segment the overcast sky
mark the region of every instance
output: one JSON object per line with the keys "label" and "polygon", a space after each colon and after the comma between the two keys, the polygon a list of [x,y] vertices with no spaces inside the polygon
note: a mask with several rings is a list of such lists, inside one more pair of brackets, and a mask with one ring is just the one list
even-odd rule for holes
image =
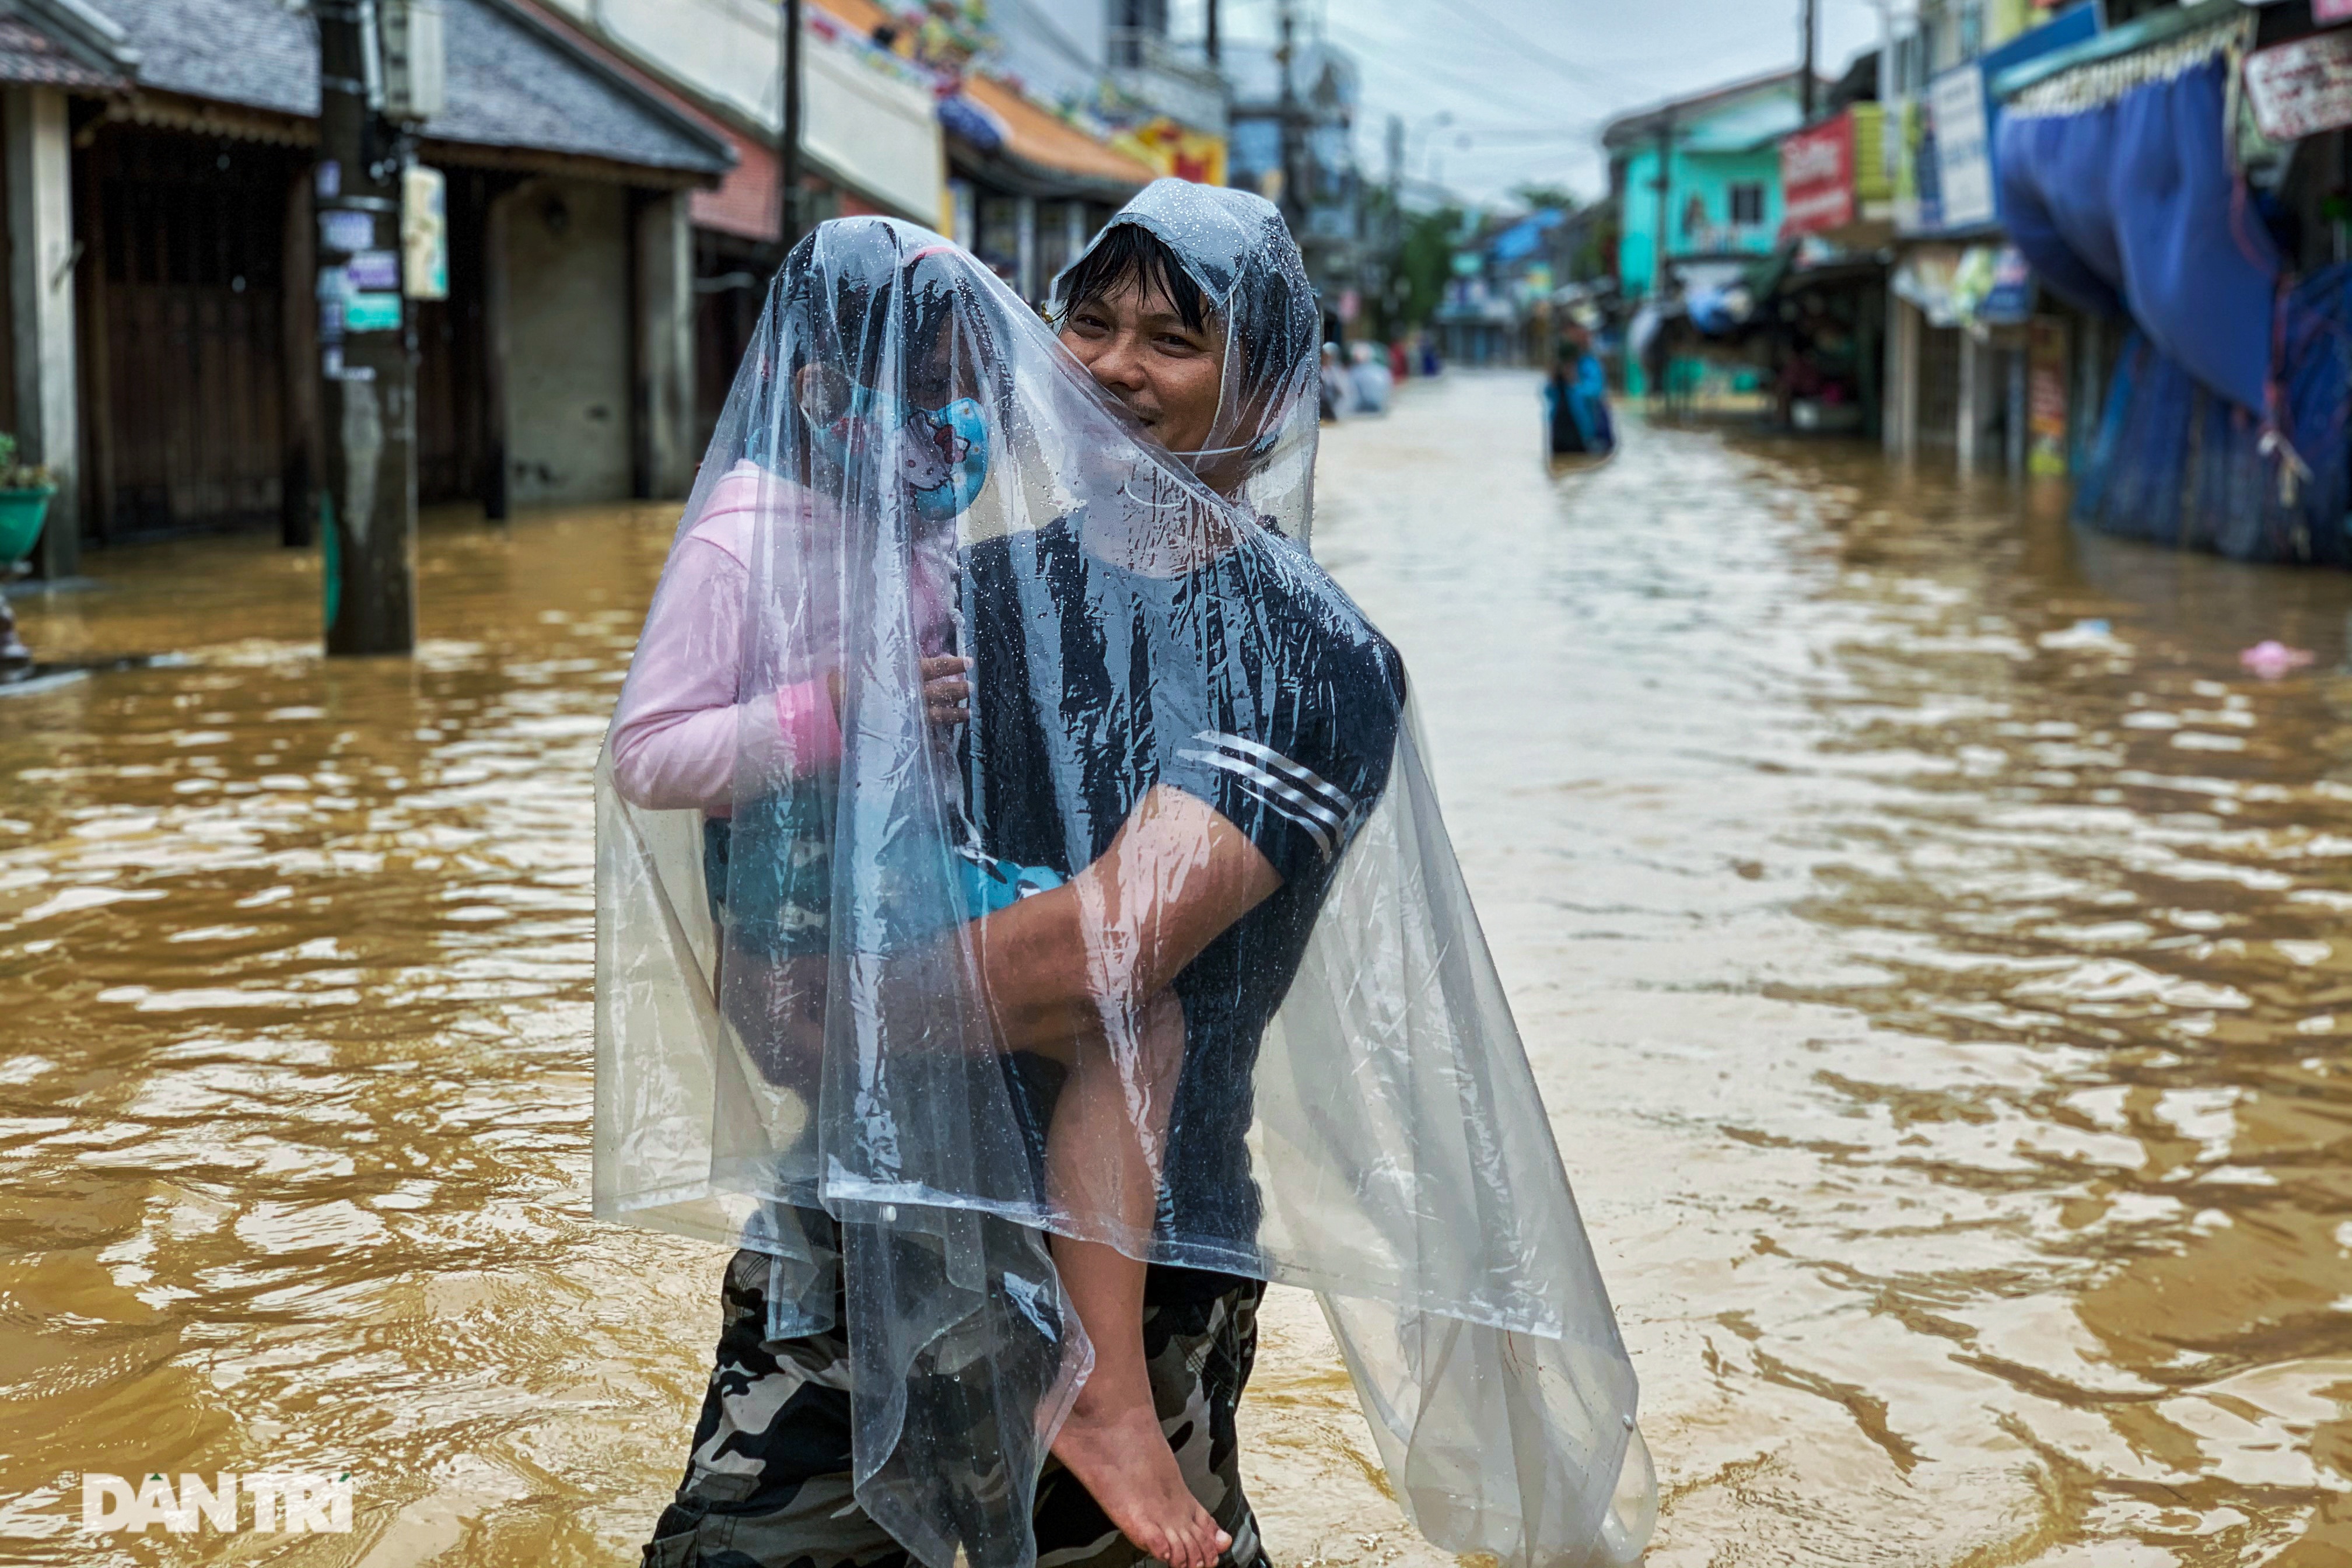
{"label": "overcast sky", "polygon": [[[1523,182],[1560,184],[1589,197],[1606,191],[1605,167],[1597,145],[1601,125],[1627,110],[1797,63],[1799,0],[1297,0],[1303,25],[1318,16],[1330,39],[1353,52],[1362,69],[1365,100],[1358,137],[1370,174],[1385,177],[1385,121],[1393,112],[1406,121],[1409,174],[1436,178],[1475,201],[1498,201]],[[1821,0],[1821,68],[1832,75],[1879,38],[1878,13],[1871,0]],[[1223,0],[1222,26],[1226,37],[1271,40],[1276,34],[1276,0]],[[1176,0],[1171,19],[1179,37],[1199,36],[1202,0]],[[1434,117],[1448,111],[1454,122],[1441,127]]]}

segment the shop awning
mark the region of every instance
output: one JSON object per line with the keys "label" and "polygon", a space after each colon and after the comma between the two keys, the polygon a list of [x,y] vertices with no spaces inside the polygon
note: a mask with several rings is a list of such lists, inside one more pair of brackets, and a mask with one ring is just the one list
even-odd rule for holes
{"label": "shop awning", "polygon": [[991,118],[1002,132],[1002,144],[992,153],[1036,174],[1084,182],[1103,189],[1101,195],[1131,194],[1158,176],[1155,169],[1095,139],[1028,100],[1009,85],[976,73],[964,79],[961,95]]}

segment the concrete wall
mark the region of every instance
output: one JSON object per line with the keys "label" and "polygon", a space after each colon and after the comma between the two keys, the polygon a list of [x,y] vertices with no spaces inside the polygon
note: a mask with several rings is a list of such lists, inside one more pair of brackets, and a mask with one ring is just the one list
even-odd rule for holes
{"label": "concrete wall", "polygon": [[1107,48],[1108,20],[1112,7],[1106,0],[1024,0],[1018,4],[991,8],[1006,65],[1044,99],[1088,98],[1097,91],[1108,68]]}
{"label": "concrete wall", "polygon": [[[803,138],[808,155],[900,215],[931,226],[940,225],[945,177],[944,144],[931,92],[915,74],[878,58],[846,27],[819,28],[814,16],[805,22],[802,57]],[[772,131],[781,121],[779,6],[770,0],[552,0],[579,23],[678,82]]]}
{"label": "concrete wall", "polygon": [[627,191],[620,185],[543,176],[531,179],[509,195],[504,251],[508,308],[506,400],[507,457],[510,500],[517,505],[612,500],[631,495],[634,462],[630,247],[634,241]]}

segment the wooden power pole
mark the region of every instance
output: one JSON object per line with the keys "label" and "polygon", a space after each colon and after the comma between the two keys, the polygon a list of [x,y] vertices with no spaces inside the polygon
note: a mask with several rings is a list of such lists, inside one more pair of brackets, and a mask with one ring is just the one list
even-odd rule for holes
{"label": "wooden power pole", "polygon": [[383,63],[375,0],[313,0],[320,39],[321,100],[317,190],[323,496],[325,647],[330,655],[409,653],[415,643],[415,470],[414,332],[402,287],[402,196],[410,141],[383,113]]}

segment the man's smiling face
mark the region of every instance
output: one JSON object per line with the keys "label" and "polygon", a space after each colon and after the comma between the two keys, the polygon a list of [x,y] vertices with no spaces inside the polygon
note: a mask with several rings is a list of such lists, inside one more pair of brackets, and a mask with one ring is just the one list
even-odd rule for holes
{"label": "man's smiling face", "polygon": [[1153,439],[1173,453],[1195,453],[1209,445],[1219,407],[1224,359],[1224,335],[1214,318],[1192,326],[1164,292],[1132,276],[1104,294],[1072,303],[1060,321],[1060,340],[1087,367],[1096,380],[1132,412]]}

